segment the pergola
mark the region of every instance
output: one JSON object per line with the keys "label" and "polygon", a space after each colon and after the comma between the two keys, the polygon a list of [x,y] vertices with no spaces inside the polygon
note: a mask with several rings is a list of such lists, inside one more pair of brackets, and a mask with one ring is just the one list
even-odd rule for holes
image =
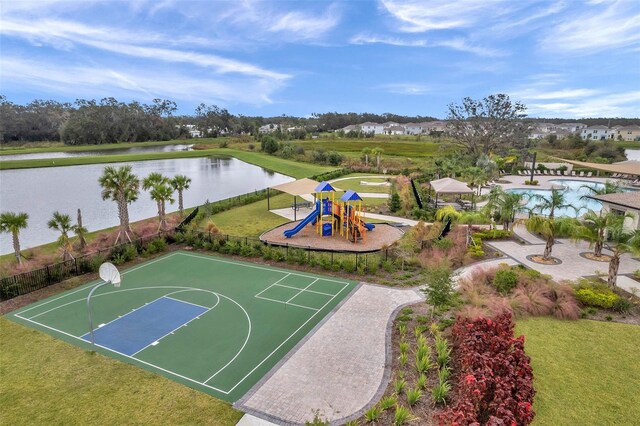
{"label": "pergola", "polygon": [[567,160],[563,159],[561,160],[579,167],[583,167],[613,173],[618,173],[622,174],[640,176],[640,161],[629,160],[611,164],[606,164],[586,162],[579,161],[573,160]]}
{"label": "pergola", "polygon": [[433,189],[436,195],[435,198],[435,202],[436,208],[438,201],[438,195],[441,194],[469,194],[474,195],[474,191],[464,182],[448,177],[428,182],[430,186]]}

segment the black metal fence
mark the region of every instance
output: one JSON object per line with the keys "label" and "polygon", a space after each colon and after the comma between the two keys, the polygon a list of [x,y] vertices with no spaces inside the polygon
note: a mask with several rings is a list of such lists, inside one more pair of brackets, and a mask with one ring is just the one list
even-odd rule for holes
{"label": "black metal fence", "polygon": [[173,233],[159,233],[136,239],[129,243],[121,244],[108,248],[99,250],[68,260],[48,265],[44,267],[0,279],[0,302],[41,289],[75,276],[97,271],[101,263],[105,261],[111,261],[118,263],[132,260],[142,254],[153,254],[156,250],[160,251],[160,244],[151,244],[160,237],[166,242],[173,242]]}

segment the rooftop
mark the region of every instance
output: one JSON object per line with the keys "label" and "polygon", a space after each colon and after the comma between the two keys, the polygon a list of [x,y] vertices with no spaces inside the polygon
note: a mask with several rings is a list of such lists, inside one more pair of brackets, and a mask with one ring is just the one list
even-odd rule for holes
{"label": "rooftop", "polygon": [[598,200],[615,204],[622,206],[631,208],[636,210],[640,210],[640,191],[631,191],[627,192],[624,192],[608,194],[594,196],[593,198]]}

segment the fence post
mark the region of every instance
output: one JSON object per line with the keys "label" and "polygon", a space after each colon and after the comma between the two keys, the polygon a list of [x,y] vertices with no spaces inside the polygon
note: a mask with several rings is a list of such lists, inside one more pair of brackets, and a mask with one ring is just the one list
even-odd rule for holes
{"label": "fence post", "polygon": [[385,249],[385,261],[388,260],[388,249]]}
{"label": "fence post", "polygon": [[74,258],[75,271],[76,275],[79,275],[78,265],[77,258]]}
{"label": "fence post", "polygon": [[290,244],[286,243],[286,256],[287,260],[289,256],[289,245]]}
{"label": "fence post", "polygon": [[47,282],[51,282],[50,272],[49,269],[49,265],[46,265],[45,268],[47,280]]}
{"label": "fence post", "polygon": [[355,256],[355,266],[357,272],[358,266],[358,254],[356,251]]}

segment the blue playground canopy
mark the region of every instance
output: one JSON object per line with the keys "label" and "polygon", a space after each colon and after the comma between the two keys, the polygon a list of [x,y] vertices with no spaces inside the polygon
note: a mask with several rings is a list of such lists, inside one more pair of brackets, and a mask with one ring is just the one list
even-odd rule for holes
{"label": "blue playground canopy", "polygon": [[361,201],[362,199],[357,193],[352,190],[347,190],[340,199],[340,201],[346,202],[351,201]]}
{"label": "blue playground canopy", "polygon": [[325,181],[322,181],[315,189],[315,191],[316,193],[321,192],[335,192],[335,190],[331,185],[331,184]]}

